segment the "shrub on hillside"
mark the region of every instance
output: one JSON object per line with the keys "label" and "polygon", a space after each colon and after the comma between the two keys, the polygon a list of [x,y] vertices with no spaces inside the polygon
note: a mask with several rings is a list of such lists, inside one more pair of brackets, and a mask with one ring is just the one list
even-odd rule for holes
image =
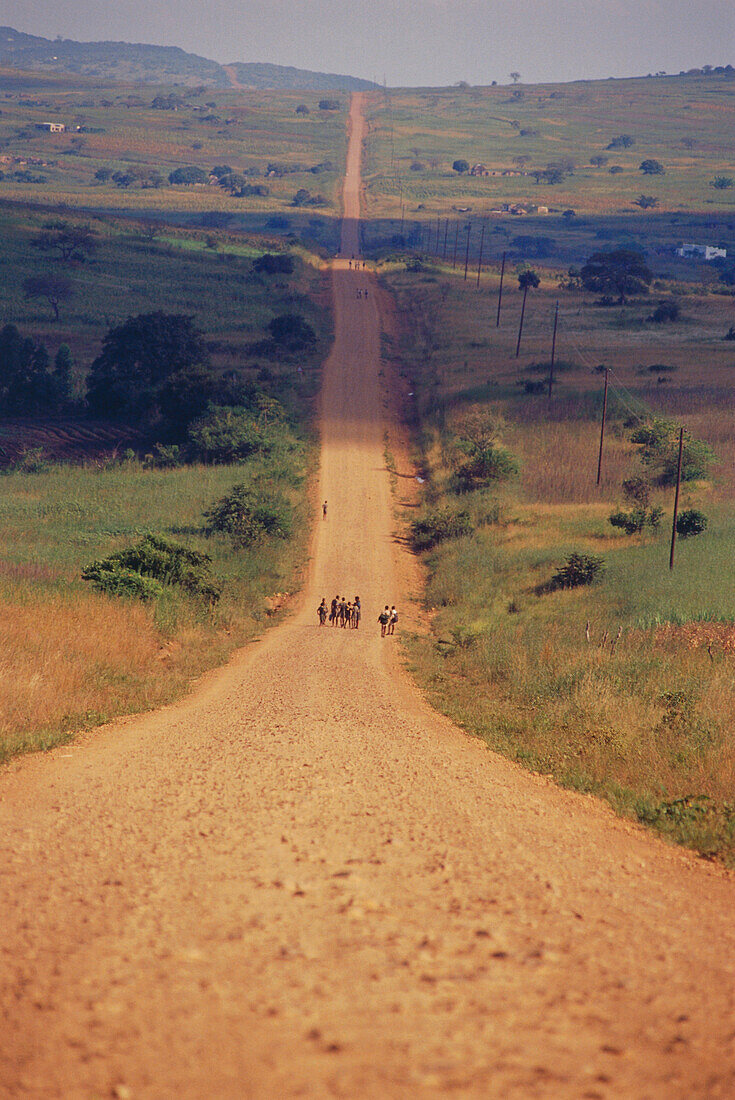
{"label": "shrub on hillside", "polygon": [[705,531],[708,524],[707,517],[700,511],[696,509],[689,509],[681,512],[677,519],[676,530],[679,535],[684,538],[693,537]]}
{"label": "shrub on hillside", "polygon": [[189,429],[190,452],[193,457],[209,463],[229,463],[241,461],[253,454],[270,450],[274,441],[266,427],[257,421],[250,409],[234,407],[213,407],[204,416],[193,422]]}
{"label": "shrub on hillside", "polygon": [[177,586],[193,596],[203,597],[211,603],[218,601],[221,589],[210,577],[211,558],[207,555],[156,535],[148,535],[135,545],[120,550],[106,558],[94,561],[82,570],[82,578],[89,581],[99,590],[118,595],[127,595],[145,599],[156,598],[166,585]]}
{"label": "shrub on hillside", "polygon": [[260,274],[291,274],[294,269],[294,262],[292,257],[287,254],[277,254],[265,253],[256,259],[253,265],[253,270]]}
{"label": "shrub on hillside", "polygon": [[468,512],[464,510],[453,512],[445,509],[432,512],[421,519],[413,522],[411,526],[411,543],[417,551],[429,550],[439,543],[453,538],[457,538],[472,534],[474,530],[474,525]]}
{"label": "shrub on hillside", "polygon": [[289,502],[278,492],[271,493],[242,484],[235,484],[227,494],[215,502],[204,513],[205,522],[204,529],[207,535],[228,534],[235,544],[242,547],[257,545],[267,536],[284,539],[289,537],[292,527],[292,511]]}
{"label": "shrub on hillside", "polygon": [[545,587],[546,592],[589,585],[600,579],[605,567],[604,559],[596,555],[580,553],[572,553],[552,577]]}

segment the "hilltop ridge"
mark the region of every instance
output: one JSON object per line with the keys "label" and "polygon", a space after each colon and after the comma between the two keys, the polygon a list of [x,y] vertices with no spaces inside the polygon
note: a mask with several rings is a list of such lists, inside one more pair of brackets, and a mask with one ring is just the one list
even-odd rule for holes
{"label": "hilltop ridge", "polygon": [[62,73],[116,81],[147,83],[180,83],[191,86],[204,84],[217,88],[245,87],[255,89],[304,89],[345,91],[364,90],[376,87],[372,82],[347,75],[317,72],[273,64],[235,62],[225,65],[177,47],[110,41],[84,42],[58,38],[53,40],[19,31],[9,26],[0,26],[0,66],[35,71]]}

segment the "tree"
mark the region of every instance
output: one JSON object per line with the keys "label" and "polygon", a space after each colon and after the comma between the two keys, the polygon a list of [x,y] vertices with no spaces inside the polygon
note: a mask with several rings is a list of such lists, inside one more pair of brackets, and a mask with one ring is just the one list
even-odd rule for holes
{"label": "tree", "polygon": [[59,399],[63,403],[70,402],[73,391],[73,372],[75,364],[71,350],[67,344],[62,343],[57,350],[54,362],[54,372]]}
{"label": "tree", "polygon": [[468,492],[491,483],[509,479],[518,473],[518,465],[514,457],[499,441],[499,424],[486,412],[476,408],[466,414],[456,426],[458,458],[455,463],[454,488],[459,492]]}
{"label": "tree", "polygon": [[466,173],[469,169],[469,163],[464,159],[458,159],[453,162],[452,166],[453,170],[459,174]]}
{"label": "tree", "polygon": [[94,176],[95,179],[102,183],[107,182],[111,178],[112,174],[112,170],[110,168],[102,167],[97,169]]}
{"label": "tree", "polygon": [[638,169],[645,174],[650,175],[663,175],[665,172],[663,165],[657,160],[649,158],[642,161]]}
{"label": "tree", "polygon": [[59,220],[44,224],[42,232],[32,241],[32,245],[42,251],[54,253],[63,263],[84,262],[94,250],[97,242],[95,234],[88,224],[76,225]]}
{"label": "tree", "polygon": [[300,104],[296,109],[295,114],[304,116],[310,114],[309,108],[305,104]]}
{"label": "tree", "polygon": [[516,84],[521,80],[521,76],[520,72],[515,71],[510,73],[510,76],[514,84]]}
{"label": "tree", "polygon": [[734,183],[733,178],[724,176],[717,176],[709,183],[712,187],[719,190],[723,190],[732,188]]}
{"label": "tree", "polygon": [[168,178],[170,184],[175,185],[182,184],[182,185],[205,184],[209,181],[209,174],[199,167],[195,166],[185,166],[175,170],[170,173]]}
{"label": "tree", "polygon": [[595,167],[601,167],[605,166],[608,162],[609,158],[603,155],[595,155],[590,157],[590,164]]}
{"label": "tree", "polygon": [[624,304],[627,295],[647,292],[653,276],[642,254],[636,251],[624,249],[607,252],[601,251],[593,254],[579,272],[584,290],[604,294],[616,293],[620,303]]}
{"label": "tree", "polygon": [[50,369],[49,356],[43,344],[36,344],[32,338],[22,336],[14,325],[8,323],[0,332],[0,404],[5,414],[26,415],[48,415],[57,411],[64,402],[55,374]]}
{"label": "tree", "polygon": [[607,147],[608,150],[623,148],[629,148],[635,144],[635,140],[633,136],[629,134],[620,134],[613,138],[610,142]]}
{"label": "tree", "polygon": [[527,269],[518,276],[519,290],[523,290],[523,296],[516,350],[516,358],[519,358],[527,295],[530,288],[537,288],[540,284],[540,277],[531,269]]}
{"label": "tree", "polygon": [[157,311],[128,318],[124,323],[109,330],[103,340],[102,353],[94,360],[89,374],[87,400],[91,410],[101,416],[123,419],[149,429],[162,430],[175,438],[181,435],[186,423],[202,412],[215,392],[213,379],[207,369],[208,357],[202,333],[194,326],[193,317]]}
{"label": "tree", "polygon": [[642,194],[635,200],[633,200],[633,204],[638,206],[642,209],[656,208],[659,204],[659,199],[655,196]]}
{"label": "tree", "polygon": [[320,110],[329,111],[333,111],[340,110],[341,104],[339,100],[335,99],[321,99],[318,105]]}
{"label": "tree", "polygon": [[684,538],[693,537],[704,532],[708,524],[707,517],[700,511],[696,509],[688,509],[681,512],[677,518],[676,528],[677,534]]}
{"label": "tree", "polygon": [[29,277],[24,280],[23,287],[25,296],[28,300],[41,298],[46,300],[53,310],[55,322],[59,321],[60,310],[59,308],[62,303],[70,300],[74,292],[73,284],[68,280],[51,272],[49,274]]}
{"label": "tree", "polygon": [[253,265],[253,270],[260,274],[291,274],[294,269],[294,262],[292,256],[285,254],[277,254],[265,253],[256,259]]}
{"label": "tree", "polygon": [[304,350],[312,347],[316,342],[316,334],[312,326],[299,314],[283,314],[272,319],[269,323],[268,328],[274,343],[285,350],[293,352]]}
{"label": "tree", "polygon": [[230,491],[204,512],[205,523],[204,530],[207,535],[228,534],[237,546],[246,547],[257,545],[267,536],[284,539],[289,536],[292,526],[292,512],[290,504],[281,493],[257,489],[241,483],[234,485]]}

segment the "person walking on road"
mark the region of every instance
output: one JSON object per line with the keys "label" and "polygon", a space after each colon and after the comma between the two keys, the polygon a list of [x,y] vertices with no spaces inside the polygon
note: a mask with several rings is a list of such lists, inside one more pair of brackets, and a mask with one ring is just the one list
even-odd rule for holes
{"label": "person walking on road", "polygon": [[326,520],[327,516],[327,502],[325,499],[322,506],[323,520]]}
{"label": "person walking on road", "polygon": [[343,628],[346,628],[349,615],[348,604],[343,594],[339,606],[338,613],[340,621],[339,625]]}
{"label": "person walking on road", "polygon": [[337,626],[337,620],[338,597],[334,597],[331,602],[330,609],[329,620],[332,626]]}
{"label": "person walking on road", "polygon": [[381,632],[381,637],[385,637],[388,624],[390,620],[390,614],[388,606],[386,605],[383,611],[378,615],[378,623],[380,624]]}
{"label": "person walking on road", "polygon": [[361,604],[359,596],[356,595],[353,602],[352,623],[354,629],[359,629],[359,625],[361,616]]}
{"label": "person walking on road", "polygon": [[395,605],[392,605],[390,611],[389,616],[388,632],[390,635],[394,634],[395,629],[398,619],[398,613]]}
{"label": "person walking on road", "polygon": [[327,618],[328,611],[325,597],[324,596],[317,610],[318,617],[320,626],[324,626]]}

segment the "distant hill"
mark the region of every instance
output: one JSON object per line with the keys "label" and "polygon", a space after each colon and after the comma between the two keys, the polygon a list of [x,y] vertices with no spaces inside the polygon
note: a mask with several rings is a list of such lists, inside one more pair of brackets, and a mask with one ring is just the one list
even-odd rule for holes
{"label": "distant hill", "polygon": [[179,83],[192,86],[203,84],[216,88],[246,87],[256,89],[303,89],[353,91],[377,87],[372,82],[344,75],[322,73],[263,63],[235,63],[225,66],[207,58],[174,47],[118,42],[79,42],[63,39],[52,40],[24,33],[7,26],[0,26],[0,67],[70,74],[112,81],[161,84]]}

